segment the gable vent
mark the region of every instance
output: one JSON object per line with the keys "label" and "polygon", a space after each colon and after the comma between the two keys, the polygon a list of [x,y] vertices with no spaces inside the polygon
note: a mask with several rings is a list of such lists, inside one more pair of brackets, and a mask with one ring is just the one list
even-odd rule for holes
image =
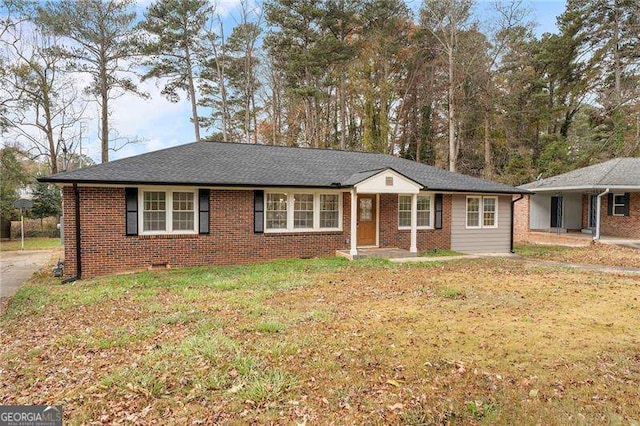
{"label": "gable vent", "polygon": [[388,176],[387,178],[386,176],[386,186],[393,186],[393,178],[392,176]]}

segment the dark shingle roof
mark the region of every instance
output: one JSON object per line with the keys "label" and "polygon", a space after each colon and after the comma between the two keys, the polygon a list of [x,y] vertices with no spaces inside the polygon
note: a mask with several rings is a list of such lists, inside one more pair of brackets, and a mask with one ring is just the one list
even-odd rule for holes
{"label": "dark shingle roof", "polygon": [[212,186],[263,186],[320,187],[351,186],[353,179],[371,176],[372,171],[391,168],[430,189],[448,191],[510,193],[523,193],[527,191],[506,185],[443,170],[439,168],[384,154],[318,149],[212,142],[195,142],[72,171],[59,173],[40,180],[48,182],[71,183],[158,184]]}
{"label": "dark shingle roof", "polygon": [[601,163],[575,170],[562,174],[543,179],[520,186],[520,188],[527,189],[535,192],[537,190],[552,190],[556,188],[605,188],[610,186],[615,187],[640,187],[640,158],[617,158]]}

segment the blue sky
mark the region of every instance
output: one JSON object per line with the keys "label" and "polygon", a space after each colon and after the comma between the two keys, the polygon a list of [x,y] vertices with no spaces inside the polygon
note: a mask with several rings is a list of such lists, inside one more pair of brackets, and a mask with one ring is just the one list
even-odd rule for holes
{"label": "blue sky", "polygon": [[[142,85],[142,89],[152,95],[150,99],[142,99],[132,95],[125,95],[112,103],[112,124],[121,135],[142,137],[146,142],[126,146],[119,151],[110,154],[112,160],[194,141],[193,128],[189,120],[190,108],[187,100],[183,99],[177,103],[171,103],[161,96],[157,82],[147,81]],[[536,23],[536,34],[556,31],[556,18],[564,11],[565,0],[524,1],[523,5],[531,11],[530,20]],[[97,120],[89,120],[86,124],[89,136],[83,140],[83,152],[98,162],[100,156],[98,143],[96,139]],[[219,4],[219,10],[224,18],[225,26],[232,28],[234,20],[234,13],[237,11],[239,0],[221,0]],[[477,3],[477,13],[480,17],[484,14],[483,10],[491,6],[491,2],[484,0]],[[422,0],[409,1],[410,7],[417,9]],[[149,1],[139,1],[139,10],[143,10]],[[93,109],[93,117],[99,116],[93,103],[88,109]]]}

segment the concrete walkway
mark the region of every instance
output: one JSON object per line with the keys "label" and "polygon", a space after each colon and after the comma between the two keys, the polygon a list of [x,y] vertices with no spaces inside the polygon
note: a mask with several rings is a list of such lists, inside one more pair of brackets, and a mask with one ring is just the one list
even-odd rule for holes
{"label": "concrete walkway", "polygon": [[25,250],[23,251],[10,251],[0,252],[0,298],[11,297],[24,282],[30,278],[32,274],[43,268],[52,257],[55,250]]}
{"label": "concrete walkway", "polygon": [[391,262],[398,263],[408,263],[431,262],[437,262],[458,260],[465,259],[474,259],[482,257],[478,255],[454,255],[452,256],[440,256],[418,257],[413,257],[395,258],[387,259]]}

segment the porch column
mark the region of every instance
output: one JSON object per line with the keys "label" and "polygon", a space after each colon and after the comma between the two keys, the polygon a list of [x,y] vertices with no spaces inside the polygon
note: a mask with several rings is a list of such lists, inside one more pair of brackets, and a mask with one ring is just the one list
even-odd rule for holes
{"label": "porch column", "polygon": [[351,213],[350,222],[351,226],[350,235],[350,255],[355,256],[358,254],[357,247],[357,196],[355,188],[351,190]]}
{"label": "porch column", "polygon": [[608,187],[605,191],[597,195],[596,219],[594,240],[599,240],[600,238],[601,213],[601,198],[605,195],[609,193],[609,189]]}
{"label": "porch column", "polygon": [[418,194],[412,194],[411,199],[411,226],[410,249],[410,253],[417,253],[417,200]]}

